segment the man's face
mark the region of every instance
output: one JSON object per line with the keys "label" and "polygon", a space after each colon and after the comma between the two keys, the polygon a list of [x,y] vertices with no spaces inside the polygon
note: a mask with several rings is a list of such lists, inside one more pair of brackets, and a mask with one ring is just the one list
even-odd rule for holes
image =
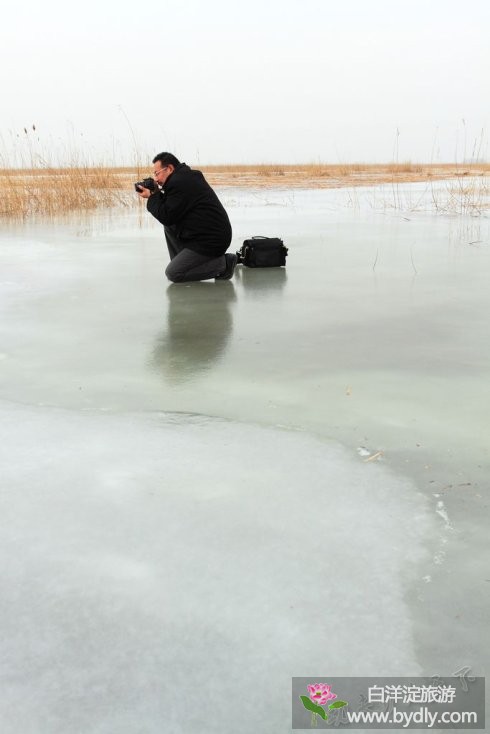
{"label": "man's face", "polygon": [[158,185],[163,186],[168,178],[174,170],[174,166],[171,164],[162,165],[161,161],[157,161],[154,165],[154,180]]}

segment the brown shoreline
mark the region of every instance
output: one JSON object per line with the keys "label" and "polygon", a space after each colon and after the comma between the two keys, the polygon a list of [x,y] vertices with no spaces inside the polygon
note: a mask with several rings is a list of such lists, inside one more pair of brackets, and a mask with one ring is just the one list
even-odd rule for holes
{"label": "brown shoreline", "polygon": [[[489,186],[490,164],[415,164],[411,163],[393,164],[314,164],[292,165],[285,164],[253,165],[202,166],[190,163],[192,167],[202,170],[210,184],[217,188],[283,189],[326,189],[364,187],[423,182],[429,185],[433,182],[451,180],[448,189],[450,210],[481,212],[489,208]],[[89,166],[61,168],[0,169],[0,218],[23,218],[36,214],[55,216],[69,211],[90,210],[104,207],[127,206],[140,201],[134,194],[134,182],[151,175],[151,170],[146,165],[116,168]]]}
{"label": "brown shoreline", "polygon": [[312,188],[317,189],[351,187],[438,181],[451,179],[480,178],[486,179],[490,174],[490,164],[457,165],[453,164],[434,165],[430,164],[403,164],[367,165],[357,164],[341,166],[340,165],[291,166],[202,166],[201,169],[210,183],[215,186],[229,187],[278,188]]}

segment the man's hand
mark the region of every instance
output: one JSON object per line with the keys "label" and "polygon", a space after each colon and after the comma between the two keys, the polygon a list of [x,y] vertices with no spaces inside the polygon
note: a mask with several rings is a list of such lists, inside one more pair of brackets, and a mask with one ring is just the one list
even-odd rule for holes
{"label": "man's hand", "polygon": [[143,187],[141,187],[137,192],[141,198],[147,199],[153,194],[151,193],[155,193],[148,189]]}

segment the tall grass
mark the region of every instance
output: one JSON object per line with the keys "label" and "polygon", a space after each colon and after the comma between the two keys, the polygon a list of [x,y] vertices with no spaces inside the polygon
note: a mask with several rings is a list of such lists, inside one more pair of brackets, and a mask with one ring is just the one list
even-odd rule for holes
{"label": "tall grass", "polygon": [[[61,166],[54,159],[56,147],[52,140],[43,141],[35,124],[16,133],[11,133],[7,142],[0,134],[0,218],[26,218],[34,215],[53,216],[71,212],[118,206],[133,206],[142,203],[133,190],[133,183],[152,173],[150,158],[143,166],[131,123],[127,119],[135,145],[135,166],[120,167],[107,162],[97,164],[78,148],[73,130],[72,141],[61,148],[62,161],[70,160],[70,165]],[[393,162],[383,164],[370,164],[358,162],[330,164],[321,162],[300,164],[277,163],[212,165],[200,166],[211,184],[217,186],[236,186],[260,188],[278,187],[290,189],[299,188],[327,188],[369,186],[391,183],[393,191],[393,207],[402,208],[398,184],[425,181],[433,193],[433,206],[440,211],[455,211],[462,214],[482,212],[488,205],[488,180],[490,165],[480,161],[484,132],[475,144],[472,154],[473,163],[436,164],[398,161],[398,129]],[[448,180],[447,196],[442,200],[438,189],[432,188],[432,181]],[[464,140],[463,162],[466,157],[466,136]]]}
{"label": "tall grass", "polygon": [[443,213],[452,213],[463,215],[480,216],[490,207],[490,187],[487,179],[482,177],[475,177],[471,176],[467,178],[460,177],[455,183],[451,183],[441,195],[434,194],[433,199],[436,210]]}
{"label": "tall grass", "polygon": [[40,137],[35,124],[14,135],[11,131],[9,141],[0,136],[0,218],[25,218],[33,215],[54,216],[75,211],[84,211],[128,204],[129,182],[138,180],[139,166],[128,168],[116,168],[109,164],[96,165],[73,144],[63,147],[61,154],[62,159],[71,161],[69,165],[61,166],[54,161],[56,146],[49,147]]}
{"label": "tall grass", "polygon": [[106,208],[116,205],[127,205],[127,197],[124,192],[128,187],[123,171],[116,171],[102,167],[89,168],[85,166],[78,168],[71,167],[64,169],[40,168],[27,171],[11,169],[0,169],[0,216],[5,217],[25,218],[35,214],[53,216],[73,211],[90,210],[102,207]]}
{"label": "tall grass", "polygon": [[[434,206],[441,211],[447,210],[463,214],[483,212],[488,206],[488,186],[489,164],[471,164],[463,168],[450,164],[436,165],[407,163],[388,164],[280,164],[205,166],[201,168],[212,185],[222,186],[302,188],[322,188],[372,186],[384,183],[446,180],[457,181],[448,188],[448,197],[434,201]],[[22,168],[0,167],[0,218],[26,218],[34,215],[55,216],[71,212],[118,206],[134,206],[141,202],[134,192],[133,182],[151,174],[151,167],[143,171],[141,166],[116,168],[108,166],[74,165],[64,168],[52,167],[36,160],[33,165]]]}

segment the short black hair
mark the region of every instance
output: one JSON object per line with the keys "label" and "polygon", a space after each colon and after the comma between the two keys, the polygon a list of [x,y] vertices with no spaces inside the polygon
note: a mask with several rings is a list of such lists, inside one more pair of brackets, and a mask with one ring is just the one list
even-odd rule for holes
{"label": "short black hair", "polygon": [[162,167],[170,164],[176,167],[180,165],[180,161],[172,154],[168,152],[160,152],[153,158],[152,163],[156,163],[158,161],[161,163]]}

